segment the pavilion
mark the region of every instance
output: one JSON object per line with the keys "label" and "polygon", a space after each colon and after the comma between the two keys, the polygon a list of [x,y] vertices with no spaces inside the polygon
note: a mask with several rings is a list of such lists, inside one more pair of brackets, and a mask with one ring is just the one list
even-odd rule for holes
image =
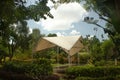
{"label": "pavilion", "polygon": [[[58,37],[44,37],[39,40],[38,43],[35,48],[34,51],[37,52],[50,48],[57,46],[64,50],[68,55],[68,61],[70,65],[70,56],[71,56],[79,52],[83,47],[82,41],[82,37],[80,36],[60,36]],[[79,62],[79,55],[78,57],[78,64]]]}

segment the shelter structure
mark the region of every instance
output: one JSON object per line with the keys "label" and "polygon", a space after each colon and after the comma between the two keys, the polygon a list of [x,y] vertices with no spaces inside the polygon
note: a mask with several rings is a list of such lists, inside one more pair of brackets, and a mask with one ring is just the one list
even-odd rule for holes
{"label": "shelter structure", "polygon": [[44,37],[39,40],[37,45],[36,46],[34,51],[36,52],[44,50],[50,48],[57,46],[64,50],[68,55],[68,60],[70,65],[70,56],[71,56],[79,52],[83,47],[82,41],[82,37],[80,36],[61,36],[59,37]]}

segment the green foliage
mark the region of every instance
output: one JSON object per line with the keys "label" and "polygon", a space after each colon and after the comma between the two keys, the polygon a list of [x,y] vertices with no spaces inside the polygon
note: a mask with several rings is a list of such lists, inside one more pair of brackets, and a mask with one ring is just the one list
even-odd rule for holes
{"label": "green foliage", "polygon": [[[102,26],[95,22],[96,21],[98,20],[94,20],[93,16],[91,19],[92,20],[87,21],[89,22],[86,21],[87,23],[97,25],[97,26],[102,28],[106,34],[107,32],[110,39],[111,38],[113,42],[115,45],[115,54],[116,56],[114,57],[118,58],[120,55],[120,44],[119,46],[120,42],[120,28],[119,30],[120,24],[120,17],[119,13],[120,15],[120,9],[119,11],[120,5],[119,6],[120,2],[117,0],[59,0],[60,3],[71,2],[75,1],[80,2],[84,1],[84,4],[83,5],[85,9],[89,11],[93,11],[98,14],[99,18],[99,20],[103,20],[106,21],[106,26]],[[87,17],[88,19],[90,18],[88,17]]]}
{"label": "green foliage", "polygon": [[90,46],[89,44],[90,53],[101,53],[99,52],[100,50],[99,51],[100,47],[100,43],[99,39],[95,36],[89,41]]}
{"label": "green foliage", "polygon": [[19,73],[24,73],[26,68],[25,67],[24,65],[27,63],[24,63],[16,61],[11,61],[13,62],[10,61],[8,62],[6,62],[3,66],[3,70],[5,70],[9,72],[9,71]]}
{"label": "green foliage", "polygon": [[52,50],[45,50],[47,51],[39,52],[36,53],[32,56],[36,59],[43,58],[51,59],[51,57],[52,57],[54,53],[52,53]]}
{"label": "green foliage", "polygon": [[[46,15],[52,18],[54,17],[50,14],[50,8],[46,5],[48,1],[49,0],[36,0],[36,3],[33,5],[34,4],[26,5],[28,1],[26,0],[2,0],[0,3],[0,11],[1,9],[0,14],[0,43],[3,47],[8,48],[7,50],[10,54],[11,55],[10,58],[12,58],[14,53],[16,49],[21,48],[21,49],[23,53],[25,49],[29,50],[30,41],[31,37],[29,34],[29,28],[27,26],[27,20],[34,19],[32,20],[38,21],[42,18],[46,19]],[[11,44],[9,43],[10,41],[11,43]]]}
{"label": "green foliage", "polygon": [[[115,62],[111,60],[112,61],[108,60],[110,61],[102,60],[101,61],[97,61],[93,64],[96,66],[108,66],[115,65]],[[120,65],[119,60],[117,64],[118,65]]]}
{"label": "green foliage", "polygon": [[50,8],[45,4],[47,4],[47,0],[45,0],[35,1],[37,2],[33,5],[30,4],[29,6],[26,6],[27,0],[20,0],[14,1],[16,0],[7,1],[9,0],[3,0],[5,1],[1,1],[0,10],[1,10],[0,17],[4,20],[5,20],[10,23],[12,23],[19,20],[24,20],[33,19],[37,21],[39,21],[40,18],[46,18],[44,14],[46,14],[48,16],[52,17],[52,15],[50,15],[49,10],[50,12]]}
{"label": "green foliage", "polygon": [[106,61],[104,60],[100,60],[102,61],[97,61],[93,64],[96,66],[105,66],[106,65]]}
{"label": "green foliage", "polygon": [[56,37],[58,35],[50,33],[49,32],[48,37]]}
{"label": "green foliage", "polygon": [[78,77],[74,80],[119,80],[120,77],[119,76],[117,77],[103,77],[97,78],[85,77]]}
{"label": "green foliage", "polygon": [[89,51],[93,59],[93,61],[101,61],[99,60],[103,59],[103,54],[102,54],[100,46],[101,46],[101,42],[97,39],[99,38],[95,38],[97,37],[95,36],[90,40],[89,45],[90,43],[89,47]]}
{"label": "green foliage", "polygon": [[90,40],[90,44],[89,49],[90,49],[90,53],[93,59],[93,62],[104,60],[108,60],[113,59],[113,56],[116,55],[114,51],[115,47],[114,43],[110,40],[106,40],[102,42],[101,42],[95,37],[94,36],[92,40]]}
{"label": "green foliage", "polygon": [[29,27],[27,27],[27,22],[26,21],[23,21],[19,22],[16,28],[17,38],[16,40],[15,38],[17,46],[21,48],[22,49],[22,53],[23,52],[28,49],[29,49],[30,42],[29,44],[30,38],[29,31]]}
{"label": "green foliage", "polygon": [[35,49],[34,48],[41,36],[40,30],[36,28],[37,29],[33,29],[31,35],[30,33],[31,40],[28,42],[32,45],[29,45],[31,49]]}
{"label": "green foliage", "polygon": [[106,60],[110,59],[113,55],[114,53],[113,48],[114,50],[114,45],[112,41],[111,40],[107,40],[103,42],[101,46],[102,54],[103,52],[104,56],[105,60]]}
{"label": "green foliage", "polygon": [[20,49],[17,49],[15,53],[14,54],[13,59],[18,60],[28,60],[32,59],[32,54],[30,50],[25,50],[23,54]]}
{"label": "green foliage", "polygon": [[42,58],[38,60],[33,62],[22,62],[16,61],[8,62],[3,65],[3,69],[6,71],[17,73],[19,73],[27,75],[33,77],[34,78],[38,77],[36,78],[40,78],[44,76],[50,75],[52,72],[52,67],[49,60],[44,58]]}
{"label": "green foliage", "polygon": [[58,60],[60,64],[64,64],[69,62],[68,61],[67,57],[68,55],[64,52],[59,53],[57,56],[56,54],[56,59],[58,55]]}
{"label": "green foliage", "polygon": [[79,58],[80,56],[79,60],[80,58],[80,64],[87,64],[90,59],[91,59],[91,55],[88,53],[84,53],[82,54],[81,52]]}
{"label": "green foliage", "polygon": [[40,79],[41,78],[44,76],[47,76],[51,74],[53,70],[52,71],[52,67],[49,60],[44,58],[42,58],[32,63],[32,65],[27,67],[29,69],[27,71],[28,75],[33,77],[36,78],[36,77]]}
{"label": "green foliage", "polygon": [[91,77],[89,78],[94,78],[109,77],[115,77],[119,75],[120,75],[120,67],[118,66],[105,66],[101,67],[101,66],[96,67],[92,66],[74,66],[76,67],[71,67],[66,70],[66,74],[69,78],[84,77],[89,77],[87,78]]}
{"label": "green foliage", "polygon": [[33,29],[32,32],[31,37],[32,35],[32,40],[36,42],[37,40],[38,42],[38,39],[42,36],[40,35],[41,33],[39,29]]}
{"label": "green foliage", "polygon": [[50,48],[52,49],[43,50],[45,51],[38,52],[33,55],[35,59],[44,58],[46,58],[52,61],[52,63],[57,63],[57,58],[59,61],[59,63],[63,64],[68,62],[67,55],[62,49],[59,54],[54,50],[57,48]]}
{"label": "green foliage", "polygon": [[88,47],[88,51],[90,54],[91,55],[90,60],[92,60],[93,63],[95,63],[95,65],[98,64],[102,65],[104,62],[101,61],[104,60],[111,60],[112,58],[112,60],[119,56],[120,55],[116,54],[116,49],[118,48],[116,48],[114,43],[113,43],[111,39],[107,40],[105,40],[102,42],[100,42],[94,35],[94,37],[89,40],[90,39],[85,38],[84,42],[86,47]]}

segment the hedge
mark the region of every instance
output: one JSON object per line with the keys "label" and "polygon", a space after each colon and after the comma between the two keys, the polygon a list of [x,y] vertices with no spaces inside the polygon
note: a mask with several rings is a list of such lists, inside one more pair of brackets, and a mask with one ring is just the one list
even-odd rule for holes
{"label": "hedge", "polygon": [[74,80],[119,80],[120,78],[120,77],[101,77],[97,78],[85,77],[78,77]]}
{"label": "hedge", "polygon": [[51,74],[53,70],[50,62],[48,59],[46,59],[42,58],[38,60],[33,62],[24,62],[14,61],[6,62],[3,66],[2,70],[9,72],[13,72],[17,74],[26,74],[24,75],[29,76],[33,78],[42,78],[40,77],[51,75]]}
{"label": "hedge", "polygon": [[93,78],[108,77],[115,77],[119,75],[120,75],[120,66],[100,66],[94,67],[96,66],[73,66],[75,67],[70,67],[66,69],[66,74],[68,78],[74,78],[74,79],[78,77],[88,77]]}

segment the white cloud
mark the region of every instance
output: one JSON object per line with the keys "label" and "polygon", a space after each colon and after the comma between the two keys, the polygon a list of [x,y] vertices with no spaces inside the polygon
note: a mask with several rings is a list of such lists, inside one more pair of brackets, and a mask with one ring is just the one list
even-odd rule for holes
{"label": "white cloud", "polygon": [[48,1],[47,6],[51,7],[54,6],[53,2],[52,2],[49,0]]}
{"label": "white cloud", "polygon": [[65,35],[60,32],[55,33],[58,35],[56,36],[63,36]]}
{"label": "white cloud", "polygon": [[68,34],[65,32],[57,32],[57,34],[56,32],[57,36],[66,36]]}
{"label": "white cloud", "polygon": [[50,12],[51,12],[51,13],[54,17],[54,19],[49,18],[49,17],[45,20],[44,21],[42,18],[41,23],[44,29],[49,31],[56,30],[68,30],[72,28],[73,28],[72,24],[77,22],[83,19],[83,16],[87,15],[87,11],[86,13],[85,9],[83,9],[79,3],[73,2],[75,3],[66,3],[62,4],[56,9],[52,8]]}
{"label": "white cloud", "polygon": [[70,35],[81,35],[79,34],[81,33],[76,30],[72,30],[70,33]]}
{"label": "white cloud", "polygon": [[93,35],[91,35],[87,38],[91,39],[95,36]]}

